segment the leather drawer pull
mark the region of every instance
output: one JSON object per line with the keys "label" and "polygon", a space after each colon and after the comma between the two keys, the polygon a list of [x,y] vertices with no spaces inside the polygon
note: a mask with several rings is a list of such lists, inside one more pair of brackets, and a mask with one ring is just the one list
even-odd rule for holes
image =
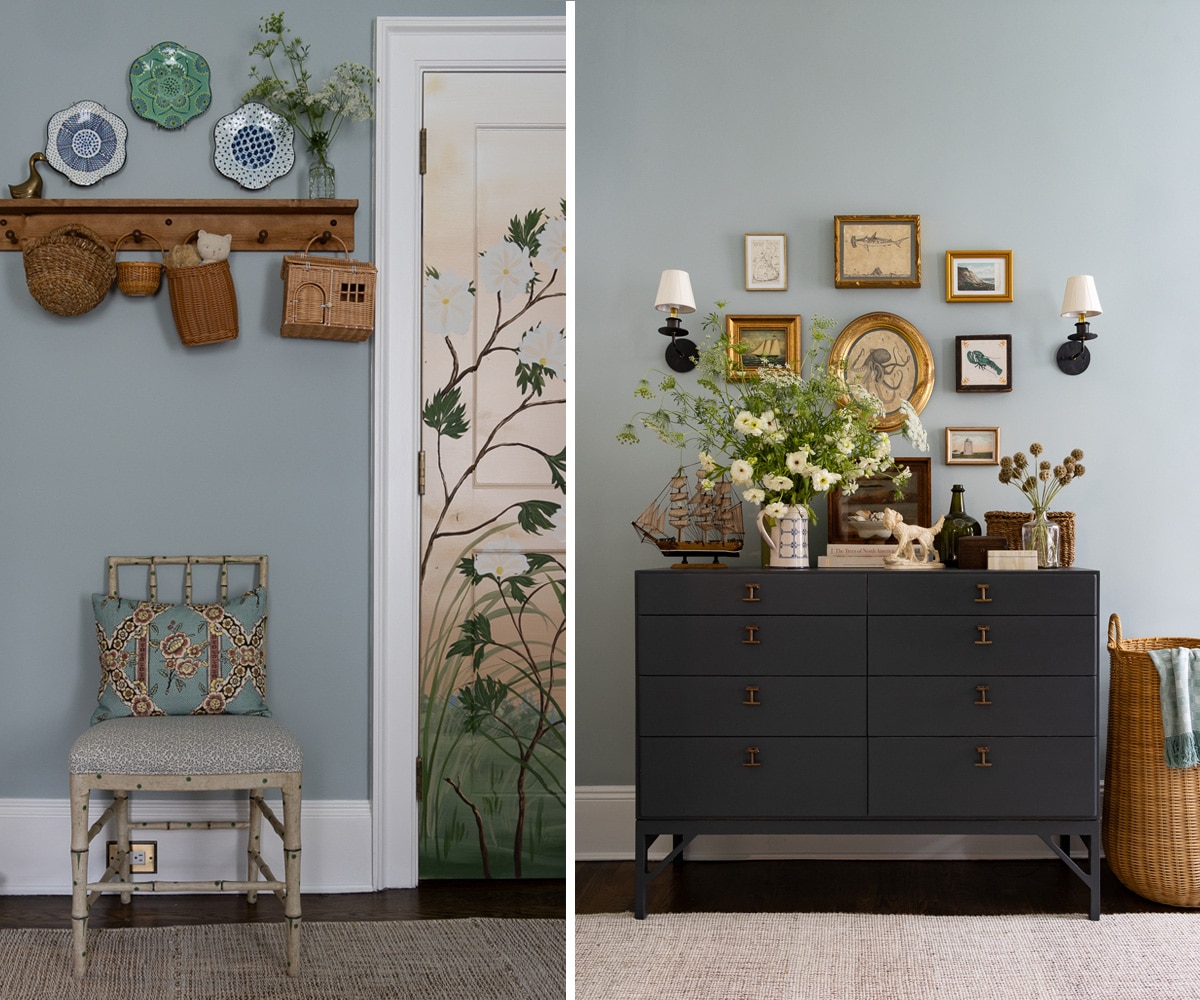
{"label": "leather drawer pull", "polygon": [[975,690],[979,693],[980,697],[973,704],[983,706],[992,706],[994,703],[988,699],[988,693],[991,688],[987,685],[978,685]]}
{"label": "leather drawer pull", "polygon": [[975,640],[974,644],[983,646],[993,644],[987,636],[991,626],[985,625],[977,625],[976,627],[980,634],[980,638]]}
{"label": "leather drawer pull", "polygon": [[762,751],[757,747],[747,747],[744,752],[749,756],[748,760],[743,762],[742,767],[759,767],[763,765],[755,758]]}
{"label": "leather drawer pull", "polygon": [[986,583],[978,583],[976,586],[979,592],[979,596],[974,599],[974,603],[991,603],[992,599],[988,595],[990,584]]}
{"label": "leather drawer pull", "polygon": [[748,637],[742,640],[742,644],[749,645],[754,645],[761,644],[756,636],[759,626],[755,625],[745,625],[744,629]]}
{"label": "leather drawer pull", "polygon": [[756,700],[756,693],[760,690],[760,686],[746,685],[745,690],[748,698],[741,703],[747,706],[761,706],[762,702]]}
{"label": "leather drawer pull", "polygon": [[741,600],[748,603],[757,603],[762,600],[756,595],[761,584],[748,582],[744,584],[746,595]]}
{"label": "leather drawer pull", "polygon": [[974,767],[991,767],[993,766],[992,762],[988,761],[987,755],[990,751],[990,747],[986,746],[976,747],[976,751],[980,756],[980,760],[974,763]]}

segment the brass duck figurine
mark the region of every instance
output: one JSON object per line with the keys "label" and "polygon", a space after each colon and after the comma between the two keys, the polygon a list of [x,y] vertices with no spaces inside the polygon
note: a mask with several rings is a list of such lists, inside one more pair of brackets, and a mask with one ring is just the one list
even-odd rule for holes
{"label": "brass duck figurine", "polygon": [[47,162],[47,158],[43,152],[35,152],[29,159],[30,177],[19,184],[9,185],[9,190],[13,199],[33,198],[42,198],[43,180],[37,171],[36,166],[37,161]]}

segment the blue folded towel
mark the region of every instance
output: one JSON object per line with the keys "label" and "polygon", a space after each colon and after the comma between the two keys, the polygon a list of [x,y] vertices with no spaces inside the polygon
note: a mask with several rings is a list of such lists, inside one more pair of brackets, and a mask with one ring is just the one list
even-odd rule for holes
{"label": "blue folded towel", "polygon": [[1161,678],[1160,693],[1164,726],[1164,749],[1167,768],[1175,769],[1188,768],[1200,764],[1200,687],[1200,649],[1180,648],[1148,651]]}

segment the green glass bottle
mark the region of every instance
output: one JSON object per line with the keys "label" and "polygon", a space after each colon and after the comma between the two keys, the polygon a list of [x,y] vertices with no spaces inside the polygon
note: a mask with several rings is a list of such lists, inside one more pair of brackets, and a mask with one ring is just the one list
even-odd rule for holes
{"label": "green glass bottle", "polygon": [[982,534],[979,522],[964,511],[964,488],[960,483],[952,486],[952,494],[949,512],[945,517],[942,528],[935,537],[935,544],[942,562],[947,566],[957,566],[956,552],[958,539],[965,536],[977,536]]}

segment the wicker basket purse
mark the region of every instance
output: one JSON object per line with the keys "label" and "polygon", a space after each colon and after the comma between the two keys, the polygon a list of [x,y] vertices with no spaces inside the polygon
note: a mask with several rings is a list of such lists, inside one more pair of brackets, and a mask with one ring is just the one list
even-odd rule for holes
{"label": "wicker basket purse", "polygon": [[1200,647],[1200,638],[1159,637],[1127,639],[1122,636],[1119,615],[1111,615],[1107,636],[1111,667],[1102,838],[1108,865],[1120,881],[1137,894],[1160,903],[1183,907],[1200,907],[1200,767],[1173,770],[1166,767],[1159,676],[1149,650]]}
{"label": "wicker basket purse", "polygon": [[92,310],[105,298],[116,277],[114,250],[96,233],[82,225],[68,224],[57,228],[44,236],[26,241],[23,247],[23,259],[28,287],[33,298],[47,311],[62,316],[77,316]]}
{"label": "wicker basket purse", "polygon": [[[1006,538],[1010,549],[1016,550],[1022,548],[1022,526],[1031,520],[1032,512],[985,511],[986,535]],[[1051,511],[1045,516],[1060,527],[1059,565],[1064,568],[1072,565],[1074,560],[1075,540],[1075,513],[1068,511]]]}
{"label": "wicker basket purse", "polygon": [[[118,289],[127,296],[137,297],[154,295],[160,288],[164,263],[157,261],[135,260],[116,261],[116,277]],[[114,254],[120,251],[123,241],[132,238],[138,243],[142,238],[152,239],[165,259],[165,252],[160,242],[153,235],[132,231],[118,239],[114,247]]]}
{"label": "wicker basket purse", "polygon": [[347,342],[361,342],[369,338],[374,327],[377,268],[371,263],[350,259],[345,243],[336,236],[332,236],[342,247],[345,259],[314,257],[309,254],[312,246],[320,236],[310,240],[302,254],[284,256],[280,275],[285,282],[281,337],[323,339]]}
{"label": "wicker basket purse", "polygon": [[[180,341],[185,346],[198,346],[234,340],[238,335],[238,314],[236,294],[228,259],[191,266],[175,267],[168,262],[165,267],[172,314]],[[187,241],[194,239],[199,233],[193,233]]]}

